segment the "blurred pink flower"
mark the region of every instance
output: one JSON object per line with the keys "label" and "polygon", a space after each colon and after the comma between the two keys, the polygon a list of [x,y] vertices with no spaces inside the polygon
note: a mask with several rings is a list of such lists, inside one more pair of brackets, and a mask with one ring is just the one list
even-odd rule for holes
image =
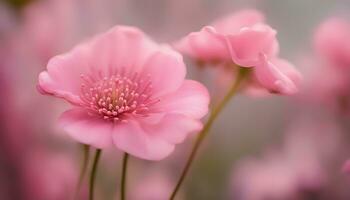
{"label": "blurred pink flower", "polygon": [[157,45],[136,28],[123,26],[117,26],[109,31],[96,37],[92,40],[76,47],[69,53],[52,58],[48,63],[47,70],[40,74],[38,87],[41,92],[65,99],[76,107],[63,113],[59,122],[67,133],[79,142],[91,145],[97,148],[104,148],[113,144],[118,148],[137,157],[152,160],[159,160],[169,155],[174,150],[174,145],[183,141],[188,133],[200,130],[202,126],[200,120],[208,111],[209,96],[206,88],[199,83],[191,80],[185,80],[186,70],[181,55],[167,47]]}
{"label": "blurred pink flower", "polygon": [[323,22],[316,30],[314,38],[314,44],[316,51],[322,59],[335,67],[345,68],[350,69],[350,43],[349,39],[350,35],[350,21],[337,17],[332,17]]}
{"label": "blurred pink flower", "polygon": [[314,55],[309,57],[303,65],[310,67],[309,72],[305,74],[305,80],[304,88],[300,97],[302,99],[308,101],[313,104],[323,106],[329,110],[344,114],[350,113],[350,78],[348,74],[350,73],[350,42],[346,39],[350,37],[350,22],[340,18],[333,17],[324,21],[316,30],[314,36],[314,45],[315,49]]}
{"label": "blurred pink flower", "polygon": [[340,149],[339,132],[338,128],[333,123],[318,123],[305,120],[301,123],[296,123],[288,133],[282,148],[274,148],[264,153],[262,159],[250,158],[242,160],[233,172],[231,187],[239,198],[237,199],[250,200],[279,199],[308,199],[304,195],[311,195],[323,189],[328,182],[328,178],[327,170],[331,166],[330,163],[334,163],[334,159],[338,154]]}
{"label": "blurred pink flower", "polygon": [[252,94],[258,94],[270,92],[284,94],[293,94],[297,92],[297,85],[301,77],[298,71],[288,62],[278,57],[279,46],[276,37],[276,31],[264,23],[264,16],[259,12],[255,10],[244,10],[215,22],[210,26],[206,26],[198,32],[193,32],[174,44],[175,48],[181,52],[190,56],[201,62],[210,63],[217,63],[232,66],[231,62],[242,67],[252,68],[253,73],[249,82],[247,90]]}

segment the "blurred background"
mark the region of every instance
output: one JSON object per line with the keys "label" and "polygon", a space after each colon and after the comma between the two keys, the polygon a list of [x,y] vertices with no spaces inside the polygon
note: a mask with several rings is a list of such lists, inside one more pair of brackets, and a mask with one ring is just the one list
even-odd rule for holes
{"label": "blurred background", "polygon": [[[315,90],[322,90],[322,86],[312,78],[323,62],[315,53],[313,47],[313,37],[316,27],[330,16],[340,16],[350,21],[350,0],[302,0],[284,1],[262,0],[0,0],[0,182],[0,199],[9,200],[52,200],[71,199],[78,178],[82,157],[80,146],[57,127],[57,117],[70,106],[61,100],[41,95],[36,88],[37,78],[40,71],[45,70],[47,62],[52,56],[68,51],[72,47],[97,33],[102,32],[118,24],[137,26],[158,42],[172,42],[220,17],[245,8],[255,8],[265,13],[267,23],[277,30],[282,56],[292,62],[304,75],[304,82],[300,94],[292,97],[271,96],[263,98],[254,98],[242,95],[236,97],[219,117],[201,150],[182,189],[179,199],[198,199],[279,200],[350,199],[350,181],[348,175],[342,171],[343,164],[350,156],[350,138],[349,111],[347,105],[347,95],[345,103],[322,101],[323,97],[309,95]],[[166,199],[177,179],[194,138],[190,138],[183,144],[178,145],[174,154],[160,162],[151,162],[131,158],[130,179],[128,189],[130,199],[162,200]],[[98,174],[97,199],[117,199],[120,170],[121,153],[115,149],[110,149],[103,156]],[[210,90],[214,102],[217,95],[210,69],[198,69],[189,59],[185,59],[189,72],[188,77],[204,82]],[[329,73],[321,73],[317,80],[327,85]],[[80,199],[86,199],[85,193],[84,188]],[[346,89],[350,91],[350,85],[346,85]]]}

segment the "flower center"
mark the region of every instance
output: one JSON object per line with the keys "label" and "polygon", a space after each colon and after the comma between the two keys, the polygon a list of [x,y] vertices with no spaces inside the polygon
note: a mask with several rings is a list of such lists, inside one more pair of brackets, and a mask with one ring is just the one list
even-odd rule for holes
{"label": "flower center", "polygon": [[120,121],[118,120],[125,121],[125,116],[130,115],[138,115],[147,116],[150,106],[159,101],[156,99],[152,99],[152,85],[149,74],[146,76],[135,73],[127,75],[118,73],[107,77],[107,76],[94,77],[82,74],[81,77],[83,81],[81,85],[81,98],[84,103],[84,106],[93,112],[98,114],[107,120]]}

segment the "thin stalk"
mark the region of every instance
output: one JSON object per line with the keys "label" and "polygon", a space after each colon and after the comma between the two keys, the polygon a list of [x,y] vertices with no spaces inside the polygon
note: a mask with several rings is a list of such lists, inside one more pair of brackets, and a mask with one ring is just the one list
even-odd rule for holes
{"label": "thin stalk", "polygon": [[83,158],[81,169],[77,185],[75,194],[74,199],[78,199],[79,194],[86,172],[89,160],[90,148],[90,146],[85,144],[82,144]]}
{"label": "thin stalk", "polygon": [[121,200],[125,200],[126,198],[126,185],[127,173],[127,169],[128,165],[129,155],[128,153],[124,153],[122,164],[122,172],[120,188],[120,196],[121,194],[120,198]]}
{"label": "thin stalk", "polygon": [[101,154],[101,149],[97,149],[95,155],[92,168],[90,176],[89,194],[89,200],[93,200],[94,198],[94,186],[96,175],[98,164]]}
{"label": "thin stalk", "polygon": [[207,135],[213,123],[220,113],[230,100],[237,92],[240,87],[241,84],[244,79],[249,71],[249,68],[239,67],[239,72],[235,80],[227,94],[225,95],[223,99],[213,110],[202,130],[198,135],[195,141],[190,154],[183,169],[179,179],[169,199],[174,200],[176,195],[180,188],[191,166],[199,148],[202,143],[204,139]]}

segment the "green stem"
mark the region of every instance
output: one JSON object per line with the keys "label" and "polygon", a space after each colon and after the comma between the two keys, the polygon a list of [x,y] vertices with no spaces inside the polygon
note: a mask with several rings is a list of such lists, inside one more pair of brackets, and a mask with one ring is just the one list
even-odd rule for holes
{"label": "green stem", "polygon": [[101,153],[101,149],[97,149],[95,155],[92,168],[90,176],[89,194],[89,200],[93,200],[94,198],[94,186],[95,180],[97,169],[98,164]]}
{"label": "green stem", "polygon": [[126,183],[127,169],[128,165],[129,155],[128,153],[124,153],[122,165],[122,172],[121,181],[120,190],[121,190],[120,192],[121,196],[120,196],[121,198],[119,199],[124,200],[126,199]]}
{"label": "green stem", "polygon": [[196,139],[191,152],[188,158],[184,168],[178,181],[171,195],[170,200],[174,200],[176,195],[180,188],[190,168],[200,146],[204,139],[207,135],[213,123],[219,114],[227,104],[231,98],[235,95],[240,87],[242,81],[246,76],[249,71],[249,68],[239,67],[239,73],[230,89],[223,99],[213,110],[208,120],[204,126],[202,130],[198,135]]}
{"label": "green stem", "polygon": [[87,168],[89,160],[90,149],[89,145],[83,144],[82,143],[83,157],[82,167],[81,169],[78,182],[76,189],[75,198],[73,199],[78,199],[79,194],[81,186],[83,182],[84,177],[86,173]]}

